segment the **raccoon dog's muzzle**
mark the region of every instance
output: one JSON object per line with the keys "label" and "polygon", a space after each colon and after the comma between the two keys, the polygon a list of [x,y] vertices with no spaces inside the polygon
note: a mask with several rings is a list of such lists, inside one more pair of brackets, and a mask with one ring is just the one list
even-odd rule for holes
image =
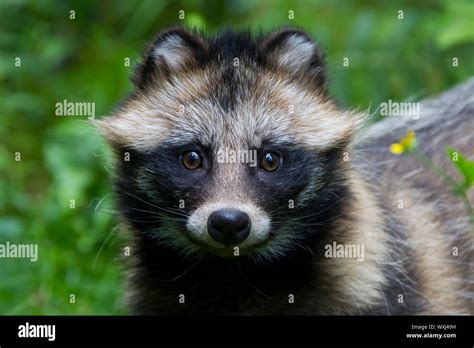
{"label": "raccoon dog's muzzle", "polygon": [[189,218],[187,224],[187,228],[190,234],[189,237],[195,242],[221,255],[229,255],[237,248],[243,251],[254,248],[263,243],[268,239],[270,226],[270,220],[267,214],[255,205],[250,203],[228,202],[216,202],[206,204],[196,209]]}

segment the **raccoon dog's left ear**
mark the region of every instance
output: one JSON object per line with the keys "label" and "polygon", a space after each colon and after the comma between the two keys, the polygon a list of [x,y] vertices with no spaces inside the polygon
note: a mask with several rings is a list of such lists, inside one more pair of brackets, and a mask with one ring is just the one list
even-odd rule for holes
{"label": "raccoon dog's left ear", "polygon": [[310,79],[311,85],[325,92],[326,81],[325,72],[324,56],[316,42],[306,33],[298,29],[289,28],[280,30],[271,34],[261,42],[262,53],[269,59],[271,64],[275,65],[279,69],[287,72],[294,78]]}

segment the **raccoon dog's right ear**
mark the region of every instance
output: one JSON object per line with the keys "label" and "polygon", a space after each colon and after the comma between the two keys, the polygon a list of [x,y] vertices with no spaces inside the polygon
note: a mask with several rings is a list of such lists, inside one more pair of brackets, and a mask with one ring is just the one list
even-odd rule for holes
{"label": "raccoon dog's right ear", "polygon": [[145,52],[142,62],[134,74],[133,81],[136,87],[142,89],[148,86],[158,79],[168,77],[174,73],[200,65],[205,59],[207,51],[205,40],[197,34],[183,28],[177,27],[161,32]]}

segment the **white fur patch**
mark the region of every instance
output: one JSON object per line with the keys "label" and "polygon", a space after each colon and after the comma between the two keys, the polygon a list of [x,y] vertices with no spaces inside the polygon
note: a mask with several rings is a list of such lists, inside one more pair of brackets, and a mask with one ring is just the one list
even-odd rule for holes
{"label": "white fur patch", "polygon": [[297,35],[293,35],[287,38],[283,46],[278,53],[277,61],[280,66],[285,69],[292,71],[297,71],[304,66],[310,62],[311,58],[315,52],[315,44],[309,41],[303,37]]}
{"label": "white fur patch", "polygon": [[189,56],[192,54],[183,41],[178,35],[173,35],[168,37],[162,42],[157,45],[153,50],[152,55],[155,59],[163,59],[169,67],[175,70],[183,66]]}
{"label": "white fur patch", "polygon": [[247,239],[237,247],[244,250],[255,245],[257,245],[267,240],[270,229],[270,219],[265,212],[253,204],[234,202],[216,202],[202,205],[190,216],[187,223],[187,227],[192,235],[192,238],[205,244],[217,249],[227,249],[224,246],[214,241],[210,236],[207,230],[207,224],[209,215],[215,211],[222,209],[231,208],[238,209],[248,214],[251,220],[251,230]]}

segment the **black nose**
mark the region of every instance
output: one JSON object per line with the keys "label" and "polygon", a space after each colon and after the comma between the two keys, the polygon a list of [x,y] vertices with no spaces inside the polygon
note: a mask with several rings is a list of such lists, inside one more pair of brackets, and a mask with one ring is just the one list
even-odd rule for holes
{"label": "black nose", "polygon": [[237,245],[245,240],[249,236],[251,225],[250,217],[246,213],[236,209],[220,209],[222,210],[215,211],[209,216],[207,225],[209,235],[216,241],[227,246]]}

